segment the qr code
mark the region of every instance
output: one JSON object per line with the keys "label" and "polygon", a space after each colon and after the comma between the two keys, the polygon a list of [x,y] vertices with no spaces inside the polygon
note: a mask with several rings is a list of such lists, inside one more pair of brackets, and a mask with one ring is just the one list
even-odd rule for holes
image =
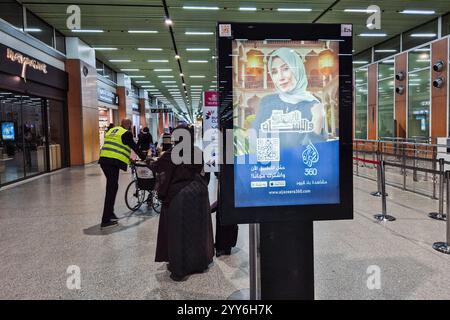
{"label": "qr code", "polygon": [[279,161],[280,159],[280,147],[279,138],[258,138],[257,141],[257,161],[260,162],[275,161]]}

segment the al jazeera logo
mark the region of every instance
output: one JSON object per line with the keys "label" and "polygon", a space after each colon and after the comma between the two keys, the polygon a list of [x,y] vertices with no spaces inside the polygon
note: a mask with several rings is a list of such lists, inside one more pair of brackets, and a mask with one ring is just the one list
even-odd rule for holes
{"label": "al jazeera logo", "polygon": [[34,69],[42,72],[47,75],[47,65],[43,63],[39,62],[34,59],[28,57],[18,52],[16,52],[9,48],[7,48],[7,59],[13,62],[16,62],[22,65],[21,79],[22,78],[26,83],[26,71],[28,66],[29,66]]}
{"label": "al jazeera logo", "polygon": [[312,166],[317,163],[319,160],[319,153],[314,145],[310,142],[302,154],[302,158],[303,162],[308,168],[305,168],[305,175],[308,176],[316,176],[318,173],[317,169]]}

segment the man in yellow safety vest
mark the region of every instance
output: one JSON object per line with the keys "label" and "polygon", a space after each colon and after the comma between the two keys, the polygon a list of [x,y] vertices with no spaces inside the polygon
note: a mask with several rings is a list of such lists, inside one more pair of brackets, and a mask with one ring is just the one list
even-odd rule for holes
{"label": "man in yellow safety vest", "polygon": [[133,139],[133,136],[130,130],[132,125],[131,119],[123,119],[121,122],[121,126],[114,127],[108,130],[105,135],[104,143],[100,151],[100,156],[99,163],[107,180],[103,214],[102,218],[101,227],[102,229],[116,226],[118,223],[118,219],[114,212],[114,205],[116,196],[118,189],[119,171],[120,169],[126,171],[130,162],[131,150],[133,150],[142,160],[146,160],[146,154],[141,152]]}

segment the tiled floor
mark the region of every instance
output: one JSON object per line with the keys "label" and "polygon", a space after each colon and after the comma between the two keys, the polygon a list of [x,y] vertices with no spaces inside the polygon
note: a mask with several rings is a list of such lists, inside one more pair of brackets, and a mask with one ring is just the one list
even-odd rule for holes
{"label": "tiled floor", "polygon": [[[238,243],[231,256],[216,258],[208,272],[191,276],[186,282],[177,283],[170,280],[165,264],[153,262],[159,215],[143,211],[131,215],[125,207],[123,196],[127,182],[130,178],[129,173],[122,173],[115,212],[122,216],[120,228],[111,232],[100,232],[99,224],[103,202],[105,180],[98,165],[92,165],[85,168],[71,168],[11,188],[0,190],[0,299],[225,299],[236,290],[248,287],[248,227],[241,224]],[[355,204],[354,221],[315,222],[315,271],[316,299],[450,299],[450,257],[434,251],[431,246],[434,241],[445,241],[445,222],[428,219],[427,213],[437,208],[437,202],[429,198],[389,187],[388,212],[398,219],[394,222],[382,224],[373,221],[372,215],[381,211],[380,199],[369,195],[376,187],[375,182],[355,176]],[[67,267],[77,265],[81,272],[81,290],[67,289]],[[373,274],[371,265],[380,270],[380,289],[369,289],[367,284]],[[210,191],[214,195],[215,184],[211,182]]]}

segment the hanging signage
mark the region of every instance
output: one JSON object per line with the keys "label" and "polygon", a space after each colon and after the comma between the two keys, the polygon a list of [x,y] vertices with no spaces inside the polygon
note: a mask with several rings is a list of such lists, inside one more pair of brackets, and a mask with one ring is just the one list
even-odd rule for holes
{"label": "hanging signage", "polygon": [[28,55],[7,46],[0,44],[0,71],[9,74],[20,77],[26,83],[29,81],[40,83],[60,89],[67,90],[67,74],[63,71],[58,69]]}
{"label": "hanging signage", "polygon": [[118,105],[118,95],[108,90],[97,86],[97,99],[100,101],[110,104],[114,105]]}
{"label": "hanging signage", "polygon": [[204,91],[203,108],[203,144],[204,166],[205,172],[219,172],[219,145],[218,143],[220,135],[218,116],[218,93],[215,91]]}
{"label": "hanging signage", "polygon": [[227,152],[232,152],[233,164],[225,163],[220,183],[224,196],[222,212],[227,212],[228,221],[249,223],[269,221],[304,220],[320,220],[352,218],[352,156],[351,152],[352,102],[352,44],[351,37],[341,35],[341,25],[309,25],[255,24],[250,29],[248,24],[231,24],[232,36],[228,38],[219,38],[219,80],[222,87],[219,114],[223,115],[221,121],[224,141],[227,130],[232,132],[232,141],[226,140],[225,144],[233,144],[233,148],[226,148]]}
{"label": "hanging signage", "polygon": [[205,91],[204,93],[204,97],[203,102],[204,100],[204,106],[217,107],[218,105],[218,93],[215,91]]}
{"label": "hanging signage", "polygon": [[168,108],[152,108],[150,109],[151,113],[172,113],[172,109]]}

